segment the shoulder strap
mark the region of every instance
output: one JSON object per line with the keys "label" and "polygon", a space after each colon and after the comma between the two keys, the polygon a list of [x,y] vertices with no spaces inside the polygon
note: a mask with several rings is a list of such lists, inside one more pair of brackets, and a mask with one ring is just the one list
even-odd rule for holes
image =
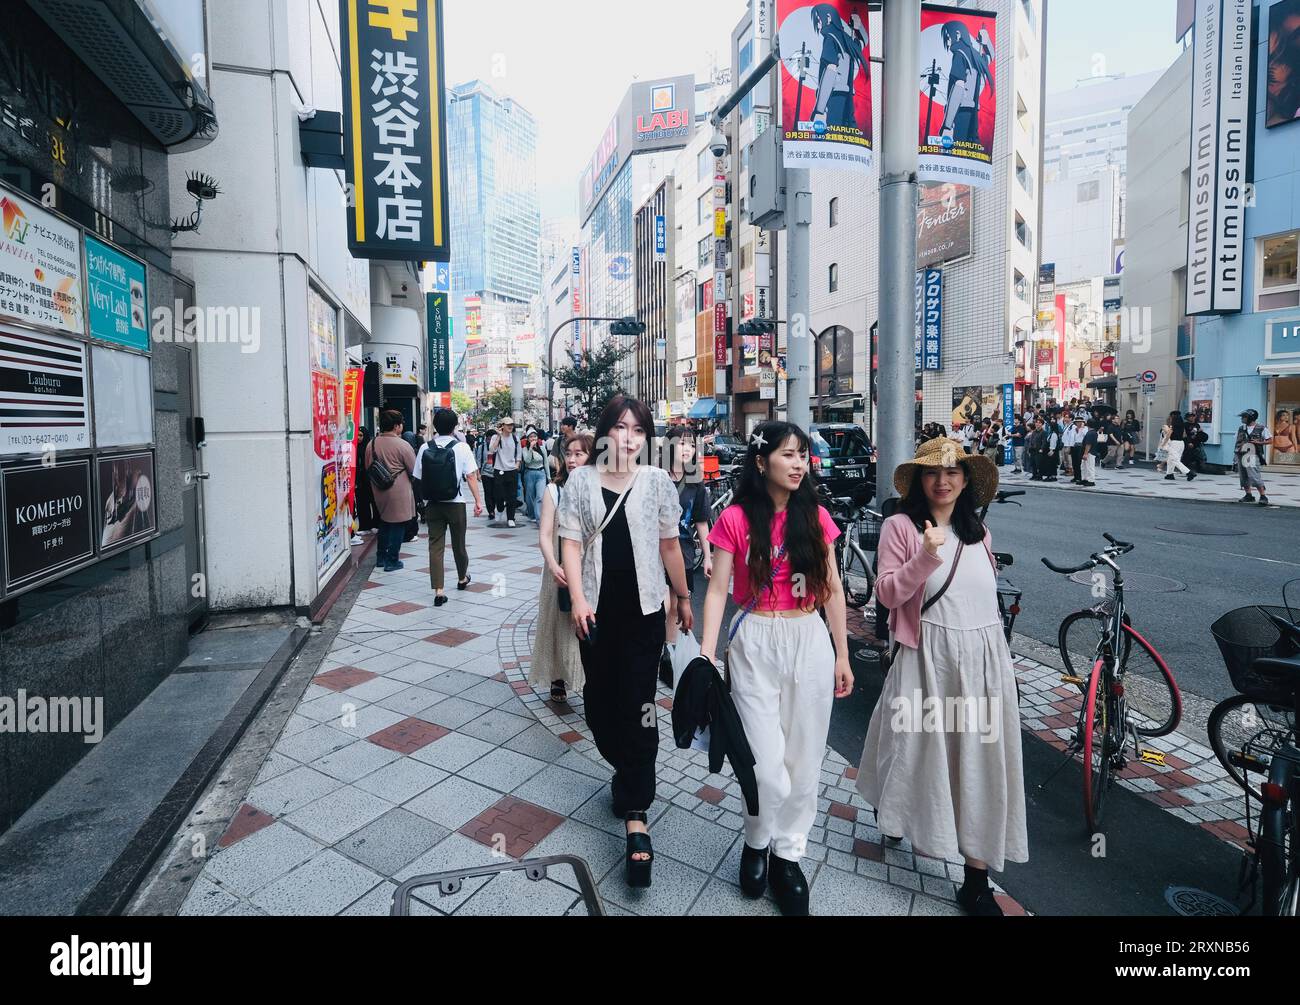
{"label": "shoulder strap", "polygon": [[[590,547],[594,542],[612,522],[635,485],[642,471],[642,467],[637,467],[629,484],[618,497],[613,505],[609,509],[601,523],[596,530],[585,542],[585,547]],[[599,478],[597,474],[596,479],[599,488]]]}
{"label": "shoulder strap", "polygon": [[953,581],[965,546],[964,542],[959,541],[949,573],[944,583],[934,596],[925,601],[921,609],[922,614],[943,597]]}
{"label": "shoulder strap", "polygon": [[[757,608],[762,593],[754,593],[732,625],[728,637],[728,643],[730,644],[744,619]],[[778,548],[772,560],[772,569],[768,584],[765,588],[764,593],[771,591],[779,564],[784,557],[785,547],[783,542]]]}

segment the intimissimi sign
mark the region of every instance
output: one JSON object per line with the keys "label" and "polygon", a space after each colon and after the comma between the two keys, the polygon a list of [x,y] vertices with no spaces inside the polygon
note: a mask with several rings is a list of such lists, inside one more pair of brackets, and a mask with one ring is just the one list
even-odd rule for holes
{"label": "intimissimi sign", "polygon": [[1252,7],[1250,0],[1195,0],[1187,271],[1187,315],[1223,314],[1242,310],[1244,282],[1244,216],[1247,199],[1250,140],[1251,25]]}

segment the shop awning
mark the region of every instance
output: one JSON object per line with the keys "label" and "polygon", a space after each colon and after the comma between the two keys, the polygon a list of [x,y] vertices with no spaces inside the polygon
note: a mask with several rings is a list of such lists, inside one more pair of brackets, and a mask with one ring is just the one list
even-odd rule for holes
{"label": "shop awning", "polygon": [[1300,376],[1300,359],[1288,362],[1262,365],[1257,368],[1259,375],[1269,377],[1289,377]]}
{"label": "shop awning", "polygon": [[691,419],[703,419],[715,417],[717,413],[717,398],[700,398],[688,413],[687,417]]}
{"label": "shop awning", "polygon": [[852,394],[832,397],[817,398],[815,402],[816,407],[827,408],[839,408],[848,407],[863,400],[863,394]]}
{"label": "shop awning", "polygon": [[1090,389],[1113,390],[1117,388],[1117,378],[1114,374],[1088,382],[1087,387]]}

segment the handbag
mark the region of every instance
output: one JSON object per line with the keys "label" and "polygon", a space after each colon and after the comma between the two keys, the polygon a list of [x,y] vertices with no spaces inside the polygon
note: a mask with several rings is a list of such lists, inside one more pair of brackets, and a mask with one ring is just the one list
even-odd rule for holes
{"label": "handbag", "polygon": [[[965,546],[964,542],[959,541],[957,549],[948,576],[939,590],[930,598],[925,601],[921,609],[921,614],[923,614],[940,599],[944,596],[953,581]],[[886,657],[882,653],[881,662],[882,671],[887,675],[901,647],[901,643],[895,641],[891,650]]]}
{"label": "handbag", "polygon": [[[572,609],[571,593],[567,586],[557,586],[557,606],[559,611],[563,613],[571,613]],[[558,498],[561,491],[561,487],[556,485],[557,505],[557,511],[559,502]]]}
{"label": "handbag", "polygon": [[373,443],[368,448],[369,455],[372,459],[367,469],[368,477],[372,485],[383,490],[391,488],[396,480],[397,473],[390,468],[381,458],[375,458]]}

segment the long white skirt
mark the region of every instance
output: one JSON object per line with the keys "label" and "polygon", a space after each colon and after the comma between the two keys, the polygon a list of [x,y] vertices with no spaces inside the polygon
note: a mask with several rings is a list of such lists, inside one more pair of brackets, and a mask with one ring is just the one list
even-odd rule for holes
{"label": "long white skirt", "polygon": [[877,811],[877,826],[886,835],[908,837],[917,853],[940,858],[981,860],[999,872],[1007,861],[1026,862],[1028,854],[1019,713],[1012,660],[1000,624],[966,631],[923,622],[920,649],[900,648],[871,719],[859,769],[857,790]]}

